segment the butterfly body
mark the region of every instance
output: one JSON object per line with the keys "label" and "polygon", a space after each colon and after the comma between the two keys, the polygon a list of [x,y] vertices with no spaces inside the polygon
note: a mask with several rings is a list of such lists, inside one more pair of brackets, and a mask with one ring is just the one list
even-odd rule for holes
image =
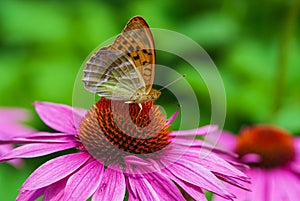
{"label": "butterfly body", "polygon": [[155,100],[159,97],[161,93],[160,91],[155,89],[150,89],[152,90],[148,93],[146,93],[144,88],[140,88],[142,89],[138,89],[135,94],[131,97],[129,101],[126,101],[126,103],[142,103],[150,100],[154,101]]}
{"label": "butterfly body", "polygon": [[118,35],[113,44],[99,49],[90,57],[86,63],[86,67],[84,71],[83,81],[86,89],[91,92],[95,93],[102,97],[105,97],[112,100],[121,100],[127,103],[142,103],[151,100],[155,100],[160,96],[161,92],[152,88],[155,71],[155,50],[153,37],[148,25],[142,17],[133,17],[127,24],[122,33]]}

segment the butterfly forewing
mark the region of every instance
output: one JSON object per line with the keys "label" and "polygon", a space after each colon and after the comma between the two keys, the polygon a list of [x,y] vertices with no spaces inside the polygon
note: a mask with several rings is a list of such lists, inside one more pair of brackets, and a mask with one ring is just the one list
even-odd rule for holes
{"label": "butterfly forewing", "polygon": [[118,100],[130,101],[133,94],[142,89],[145,96],[151,91],[155,72],[155,53],[153,37],[147,24],[142,17],[133,17],[128,23],[121,34],[117,36],[117,37],[112,45],[102,48],[95,52],[87,62],[86,68],[84,70],[84,74],[83,81],[87,90],[111,99]]}
{"label": "butterfly forewing", "polygon": [[124,52],[126,54],[130,57],[142,76],[145,84],[146,84],[146,93],[150,92],[154,80],[155,70],[155,49],[153,37],[148,25],[143,18],[139,17],[135,17],[131,19],[123,30],[123,32],[117,37],[115,41],[110,47],[115,50]]}

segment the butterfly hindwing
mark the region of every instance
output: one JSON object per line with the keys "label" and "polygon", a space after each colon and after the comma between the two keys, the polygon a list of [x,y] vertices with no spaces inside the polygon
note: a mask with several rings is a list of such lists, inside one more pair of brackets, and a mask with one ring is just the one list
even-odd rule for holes
{"label": "butterfly hindwing", "polygon": [[85,83],[85,87],[90,91],[98,94],[101,96],[107,97],[114,100],[129,100],[132,95],[140,88],[146,86],[139,72],[135,68],[133,63],[129,57],[118,52],[111,50],[101,50],[101,49],[93,55],[87,62],[87,66],[84,70],[84,74],[83,81]]}

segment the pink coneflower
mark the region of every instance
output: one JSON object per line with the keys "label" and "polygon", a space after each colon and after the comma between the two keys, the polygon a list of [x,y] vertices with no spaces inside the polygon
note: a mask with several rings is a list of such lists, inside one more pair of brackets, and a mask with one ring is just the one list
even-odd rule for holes
{"label": "pink coneflower", "polygon": [[[11,108],[0,108],[0,140],[5,141],[11,140],[14,136],[23,136],[33,132],[35,131],[31,128],[22,124],[22,122],[29,120],[30,116],[28,111],[23,109]],[[13,146],[10,144],[3,144],[5,145],[0,144],[0,156],[1,156],[6,153],[13,149]],[[13,160],[9,161],[9,163],[17,167],[17,166],[21,165],[21,160],[17,159],[18,160]]]}
{"label": "pink coneflower", "polygon": [[[253,192],[242,191],[237,188],[230,187],[237,197],[237,200],[242,201],[254,201],[295,200],[299,200],[300,190],[300,138],[291,136],[287,130],[271,125],[257,125],[242,130],[238,136],[225,132],[223,133],[219,143],[240,155],[240,161],[248,164],[251,168],[244,172],[251,178],[252,185],[250,187]],[[217,196],[212,200],[217,201],[225,200],[222,198]]]}
{"label": "pink coneflower", "polygon": [[102,98],[87,112],[82,109],[75,109],[65,105],[37,102],[35,108],[41,119],[50,127],[58,131],[57,133],[38,132],[29,136],[14,139],[16,144],[24,144],[2,157],[1,161],[17,158],[31,158],[73,148],[76,152],[55,158],[42,165],[32,173],[22,186],[17,200],[34,200],[43,195],[43,200],[86,200],[90,197],[94,200],[123,200],[127,191],[128,200],[185,200],[179,188],[196,200],[206,200],[203,191],[210,191],[227,199],[231,199],[235,196],[227,190],[222,181],[223,180],[241,187],[240,181],[247,181],[248,177],[211,151],[211,147],[200,140],[195,140],[190,136],[203,136],[210,132],[216,132],[216,126],[207,126],[193,130],[181,131],[169,131],[170,124],[176,115],[174,115],[167,121],[160,108],[149,101],[142,104],[142,111],[137,104],[127,104]]}

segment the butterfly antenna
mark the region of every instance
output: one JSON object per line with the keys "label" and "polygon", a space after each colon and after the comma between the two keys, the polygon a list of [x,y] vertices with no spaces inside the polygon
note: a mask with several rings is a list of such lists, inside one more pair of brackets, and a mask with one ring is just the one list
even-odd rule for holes
{"label": "butterfly antenna", "polygon": [[183,74],[182,75],[173,81],[166,85],[160,89],[158,90],[160,91],[168,87],[176,82],[180,80],[186,76],[187,75]]}

